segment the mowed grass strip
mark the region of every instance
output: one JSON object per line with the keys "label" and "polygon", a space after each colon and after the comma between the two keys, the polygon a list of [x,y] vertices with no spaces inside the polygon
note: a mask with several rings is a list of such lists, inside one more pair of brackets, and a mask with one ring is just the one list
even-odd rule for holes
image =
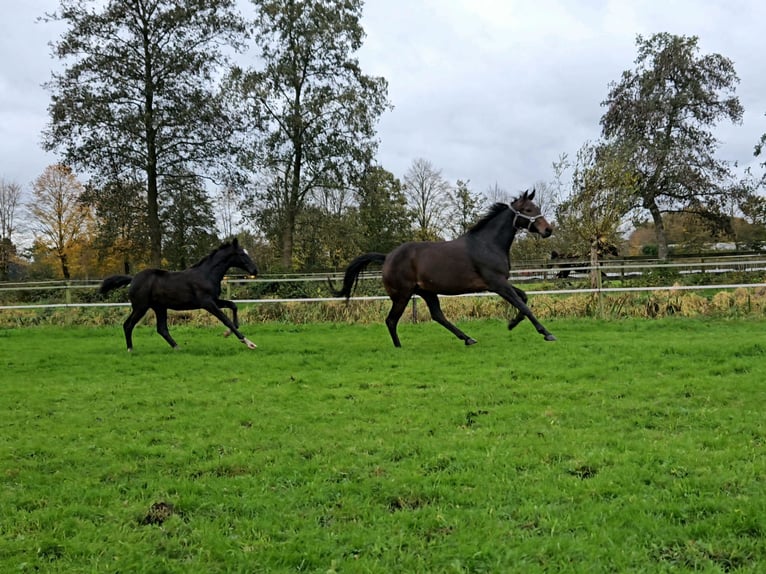
{"label": "mowed grass strip", "polygon": [[469,348],[433,323],[400,325],[403,348],[393,349],[384,325],[245,325],[244,332],[260,346],[252,352],[214,328],[175,327],[172,332],[182,349],[174,352],[148,325],[136,329],[134,354],[125,352],[121,327],[42,327],[0,330],[0,571],[66,572],[726,572],[758,572],[766,558],[766,320],[558,320],[547,325],[560,341],[546,344],[527,321],[509,334],[501,321],[472,321],[460,326],[480,343]]}

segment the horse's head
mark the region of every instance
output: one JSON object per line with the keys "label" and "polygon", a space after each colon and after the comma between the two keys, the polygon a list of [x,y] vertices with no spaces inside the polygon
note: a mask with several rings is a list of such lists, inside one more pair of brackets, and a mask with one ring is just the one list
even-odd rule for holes
{"label": "horse's head", "polygon": [[514,214],[513,225],[518,229],[525,229],[532,233],[536,233],[545,238],[550,236],[553,230],[551,225],[547,221],[541,213],[540,209],[533,201],[535,194],[534,188],[530,194],[527,190],[518,198],[509,205]]}
{"label": "horse's head", "polygon": [[234,238],[229,247],[230,252],[229,257],[229,265],[232,267],[237,267],[254,276],[259,273],[257,266],[248,254],[246,250],[239,245],[237,238]]}

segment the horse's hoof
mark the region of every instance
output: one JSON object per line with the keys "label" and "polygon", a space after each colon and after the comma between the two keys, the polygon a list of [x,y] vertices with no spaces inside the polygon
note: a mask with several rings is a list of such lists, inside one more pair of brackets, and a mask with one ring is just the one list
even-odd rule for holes
{"label": "horse's hoof", "polygon": [[557,340],[555,336],[551,334],[548,334],[544,337],[546,341],[555,341]]}
{"label": "horse's hoof", "polygon": [[478,342],[474,339],[469,337],[465,340],[465,344],[466,346],[470,346],[475,344]]}
{"label": "horse's hoof", "polygon": [[242,341],[248,348],[252,350],[257,348],[257,345],[248,339],[247,338],[243,338]]}
{"label": "horse's hoof", "polygon": [[224,337],[229,337],[231,335],[232,331],[227,329],[223,334]]}

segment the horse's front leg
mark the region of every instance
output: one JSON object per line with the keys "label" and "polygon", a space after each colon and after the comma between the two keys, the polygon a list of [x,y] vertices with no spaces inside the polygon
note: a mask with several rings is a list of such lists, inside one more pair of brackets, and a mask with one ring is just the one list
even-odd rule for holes
{"label": "horse's front leg", "polygon": [[[216,305],[220,308],[229,308],[232,312],[232,322],[236,328],[239,328],[238,315],[238,309],[236,305],[233,301],[221,299],[215,299]],[[228,337],[232,333],[231,329],[227,329],[224,333],[224,337]]]}
{"label": "horse's front leg", "polygon": [[491,290],[499,295],[519,310],[520,314],[524,317],[528,318],[533,324],[538,332],[543,335],[546,341],[555,341],[556,337],[547,330],[537,319],[517,291],[518,290],[505,280],[501,283],[499,282],[495,285],[491,286]]}
{"label": "horse's front leg", "polygon": [[[518,308],[515,317],[509,321],[508,326],[508,330],[514,329],[520,322],[524,320],[525,316]],[[512,285],[511,287],[521,299],[527,305],[528,297],[524,291]]]}
{"label": "horse's front leg", "polygon": [[209,312],[217,318],[243,343],[250,349],[254,349],[258,346],[243,335],[234,324],[216,304],[215,301],[212,300],[202,306],[202,308]]}

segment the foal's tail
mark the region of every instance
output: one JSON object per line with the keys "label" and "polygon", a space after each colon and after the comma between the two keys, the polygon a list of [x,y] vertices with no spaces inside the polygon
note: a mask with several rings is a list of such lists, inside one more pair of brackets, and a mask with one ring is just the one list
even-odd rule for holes
{"label": "foal's tail", "polygon": [[336,290],[332,281],[328,278],[330,289],[335,297],[345,297],[349,299],[352,291],[356,285],[360,274],[369,264],[374,262],[381,263],[385,260],[386,254],[382,253],[372,252],[357,256],[346,268],[343,280],[343,285],[340,290]]}
{"label": "foal's tail", "polygon": [[132,281],[133,277],[126,275],[114,275],[104,279],[99,289],[99,294],[106,294],[111,291],[118,288],[128,285]]}

